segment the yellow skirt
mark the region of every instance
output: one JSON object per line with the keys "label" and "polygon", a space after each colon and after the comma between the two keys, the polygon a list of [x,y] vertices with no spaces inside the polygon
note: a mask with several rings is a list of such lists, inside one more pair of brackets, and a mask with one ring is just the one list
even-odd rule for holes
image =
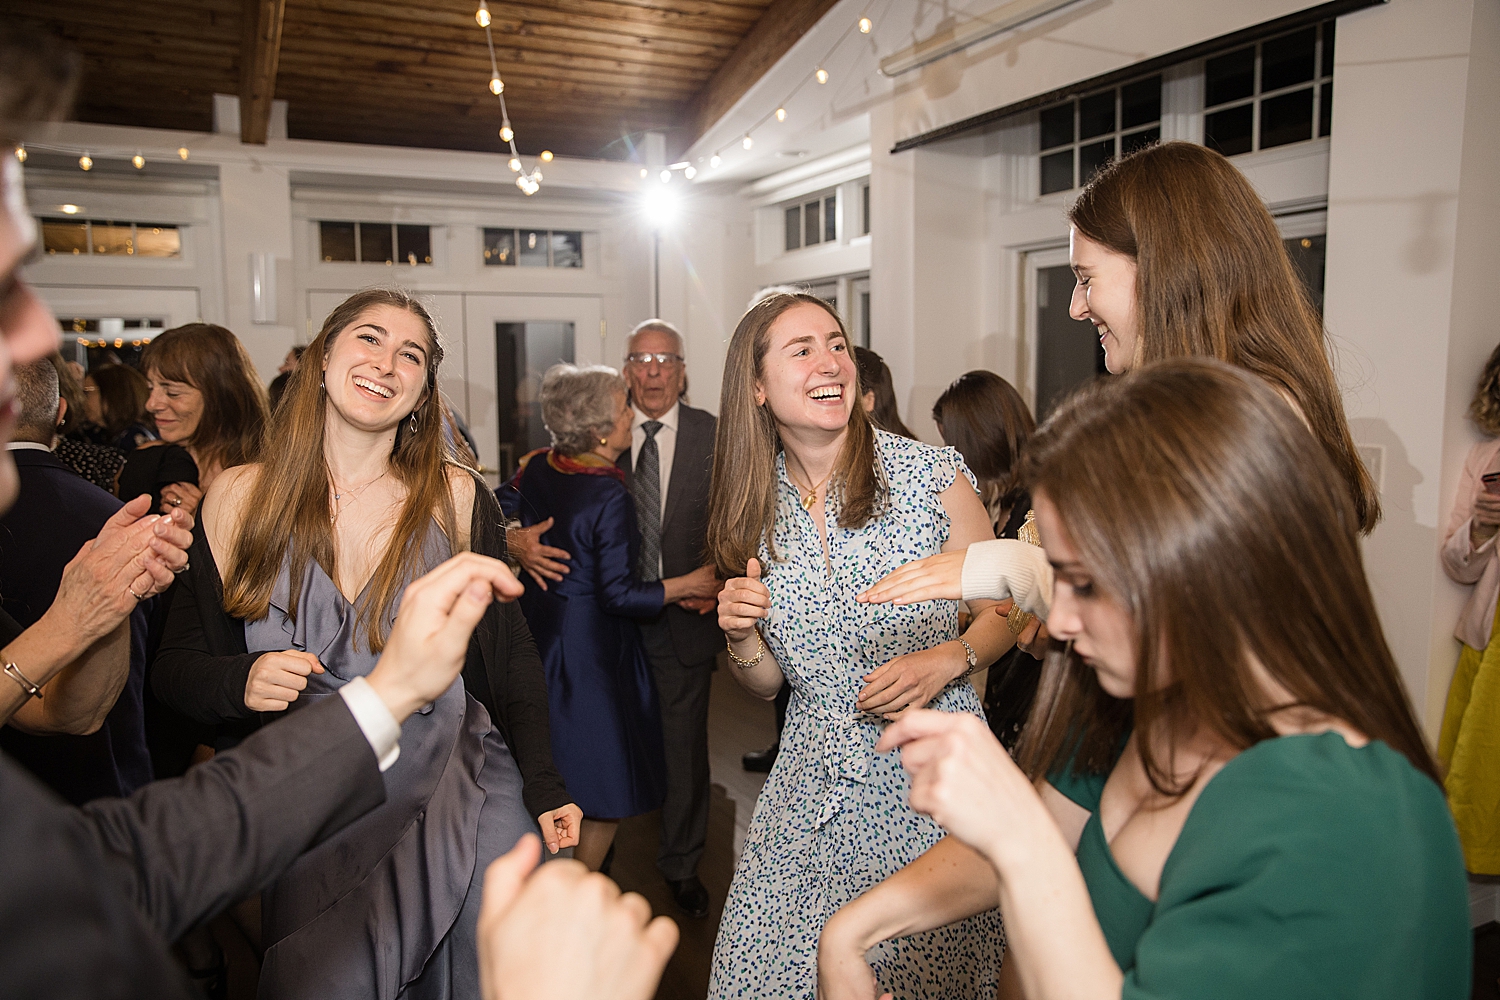
{"label": "yellow skirt", "polygon": [[1463,645],[1449,692],[1438,747],[1439,764],[1444,768],[1447,798],[1458,829],[1468,870],[1473,874],[1500,875],[1500,628],[1492,626],[1490,641],[1483,652]]}

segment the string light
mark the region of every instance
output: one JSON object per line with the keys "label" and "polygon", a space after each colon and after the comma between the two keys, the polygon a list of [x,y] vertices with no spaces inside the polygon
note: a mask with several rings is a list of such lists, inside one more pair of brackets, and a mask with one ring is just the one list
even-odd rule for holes
{"label": "string light", "polygon": [[91,170],[93,166],[93,161],[91,157],[87,152],[78,159],[78,164],[81,169],[86,172]]}
{"label": "string light", "polygon": [[138,170],[143,169],[146,161],[143,155],[139,151],[132,157],[131,161],[132,165]]}
{"label": "string light", "polygon": [[649,173],[648,168],[642,167],[639,172],[640,179],[644,179],[648,177]]}
{"label": "string light", "polygon": [[820,67],[816,70],[815,77],[820,86],[828,83],[829,75],[826,70]]}
{"label": "string light", "polygon": [[747,132],[744,136],[741,142],[741,145],[744,150],[750,150],[753,146],[753,139]]}
{"label": "string light", "polygon": [[28,154],[24,144],[18,144],[15,149],[15,155],[17,160],[22,163],[26,162]]}
{"label": "string light", "polygon": [[672,171],[669,169],[663,169],[659,175],[662,183],[669,183],[672,178]]}
{"label": "string light", "polygon": [[504,93],[504,86],[503,82],[499,76],[495,75],[491,79],[489,83],[489,88],[492,94],[498,96]]}
{"label": "string light", "polygon": [[722,165],[722,158],[717,152],[710,157],[710,167],[716,169]]}
{"label": "string light", "polygon": [[514,132],[507,121],[499,131],[499,136],[503,142],[510,143],[514,137]]}
{"label": "string light", "polygon": [[509,169],[513,172],[520,172],[522,165],[518,157],[512,157],[508,162]]}
{"label": "string light", "polygon": [[188,161],[190,153],[187,147],[183,146],[178,148],[177,153],[179,157],[182,161]]}
{"label": "string light", "polygon": [[867,17],[861,17],[857,23],[858,29],[862,34],[869,34],[873,26],[871,19]]}
{"label": "string light", "polygon": [[491,23],[491,16],[487,6],[486,0],[480,0],[480,4],[475,16],[477,22],[480,27],[488,28]]}
{"label": "string light", "polygon": [[554,154],[549,150],[544,150],[539,154],[539,158],[544,162],[552,162],[554,158]]}
{"label": "string light", "polygon": [[778,107],[775,112],[775,116],[779,122],[785,122],[787,115],[787,113],[784,107]]}
{"label": "string light", "polygon": [[[540,188],[543,177],[539,165],[528,172],[524,171],[515,142],[515,133],[510,122],[507,104],[504,94],[505,86],[500,76],[491,27],[492,19],[486,0],[480,0],[475,16],[476,22],[485,32],[487,50],[491,62],[490,92],[499,99],[502,123],[498,133],[501,140],[508,145],[510,155],[507,164],[511,171],[519,175],[516,179],[517,188],[528,196],[535,194]],[[543,162],[552,162],[553,155],[549,149],[538,157]]]}
{"label": "string light", "polygon": [[684,169],[684,175],[688,180],[692,180],[697,175],[697,169],[690,165]]}

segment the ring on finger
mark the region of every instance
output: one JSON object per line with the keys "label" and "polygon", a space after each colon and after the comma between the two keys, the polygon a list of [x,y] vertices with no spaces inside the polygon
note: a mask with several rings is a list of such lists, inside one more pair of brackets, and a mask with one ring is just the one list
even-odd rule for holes
{"label": "ring on finger", "polygon": [[168,503],[175,507],[181,507],[183,501],[179,498],[175,497],[166,498]]}
{"label": "ring on finger", "polygon": [[173,571],[174,576],[176,575],[180,575],[186,572],[190,569],[190,561],[185,561],[183,566]]}
{"label": "ring on finger", "polygon": [[137,594],[133,589],[133,583],[126,586],[126,592],[136,599],[137,602],[143,601],[149,594],[149,587],[146,594]]}

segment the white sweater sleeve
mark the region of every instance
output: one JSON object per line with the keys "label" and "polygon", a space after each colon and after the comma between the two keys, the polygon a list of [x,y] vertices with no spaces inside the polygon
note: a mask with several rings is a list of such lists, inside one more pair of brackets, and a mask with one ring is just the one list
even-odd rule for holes
{"label": "white sweater sleeve", "polygon": [[1011,598],[1025,611],[1045,620],[1048,614],[1055,576],[1042,548],[1015,539],[999,539],[972,543],[967,549],[962,571],[963,600],[1000,600]]}

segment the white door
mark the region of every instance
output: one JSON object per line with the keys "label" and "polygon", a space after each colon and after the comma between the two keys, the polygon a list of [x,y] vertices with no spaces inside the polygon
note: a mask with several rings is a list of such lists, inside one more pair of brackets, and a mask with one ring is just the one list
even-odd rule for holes
{"label": "white door", "polygon": [[1028,382],[1017,388],[1032,407],[1037,422],[1041,423],[1056,405],[1080,385],[1104,370],[1102,349],[1099,344],[1097,332],[1089,322],[1071,319],[1069,311],[1075,278],[1069,265],[1068,249],[1063,248],[1026,252],[1024,262],[1026,336],[1021,343],[1030,356],[1020,358],[1017,369]]}

